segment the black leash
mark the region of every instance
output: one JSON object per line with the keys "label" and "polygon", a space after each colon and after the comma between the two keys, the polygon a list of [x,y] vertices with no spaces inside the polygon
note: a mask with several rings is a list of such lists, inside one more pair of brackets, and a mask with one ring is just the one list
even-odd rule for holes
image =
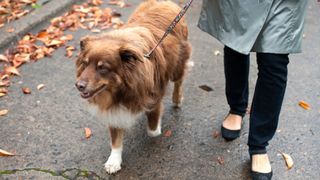
{"label": "black leash", "polygon": [[171,33],[174,28],[176,25],[184,15],[190,6],[193,1],[194,0],[189,0],[184,6],[183,8],[171,23],[162,37],[159,41],[154,48],[151,49],[148,53],[144,55],[146,58],[150,58],[150,56],[158,46],[159,46],[169,33]]}

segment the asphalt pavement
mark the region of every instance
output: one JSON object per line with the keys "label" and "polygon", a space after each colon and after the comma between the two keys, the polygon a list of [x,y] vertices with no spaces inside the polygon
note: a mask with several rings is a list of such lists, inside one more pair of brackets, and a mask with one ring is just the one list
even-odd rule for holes
{"label": "asphalt pavement", "polygon": [[[89,114],[74,85],[75,79],[75,71],[74,60],[66,57],[64,47],[57,50],[52,57],[22,66],[20,70],[22,76],[14,78],[9,89],[9,95],[0,99],[0,108],[10,109],[8,114],[0,117],[0,148],[18,154],[12,157],[0,157],[0,179],[33,179],[37,180],[54,179],[170,179],[248,179],[250,167],[247,143],[248,133],[248,116],[244,120],[244,125],[240,138],[232,142],[226,142],[219,136],[214,138],[213,133],[219,131],[221,123],[228,111],[228,107],[224,93],[223,45],[197,28],[197,22],[201,6],[201,1],[196,1],[186,15],[189,26],[190,40],[193,47],[191,60],[195,63],[184,84],[184,103],[181,109],[172,108],[171,98],[172,86],[168,89],[166,98],[164,99],[165,109],[162,128],[165,133],[168,129],[173,133],[168,137],[162,136],[155,138],[148,137],[145,126],[146,120],[144,116],[140,118],[138,123],[125,135],[122,170],[114,175],[108,175],[105,171],[103,166],[109,155],[110,151],[107,128],[104,124]],[[303,53],[290,56],[288,85],[277,132],[270,144],[268,150],[274,174],[274,179],[278,180],[295,179],[307,179],[314,180],[320,178],[320,143],[319,139],[320,129],[320,15],[320,3],[313,0],[309,2],[303,41]],[[257,76],[257,68],[254,52],[251,57],[250,84],[250,94],[252,94]],[[130,7],[118,8],[124,22],[140,1],[133,0]],[[72,32],[74,38],[69,44],[78,47],[80,38],[92,32],[82,30]],[[288,170],[279,150],[291,155],[294,161],[294,167]],[[31,29],[31,32],[37,32],[47,26],[49,22],[44,22]],[[302,109],[298,104],[302,99],[311,105],[311,110]],[[84,133],[84,127],[89,127],[92,131],[92,138],[86,139]],[[21,88],[25,86],[30,87],[33,92],[29,95],[22,94]],[[198,88],[203,85],[211,87],[213,91],[206,91]],[[41,83],[46,85],[40,92],[35,88]],[[222,53],[216,56],[215,51]]]}

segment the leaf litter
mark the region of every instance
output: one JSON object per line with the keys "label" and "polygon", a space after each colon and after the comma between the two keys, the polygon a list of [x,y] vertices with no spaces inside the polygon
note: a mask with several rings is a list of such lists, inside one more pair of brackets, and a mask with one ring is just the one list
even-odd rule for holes
{"label": "leaf litter", "polygon": [[[73,34],[67,34],[66,31],[75,31],[79,29],[85,29],[97,33],[105,29],[122,27],[123,23],[119,18],[121,14],[116,12],[109,7],[103,8],[98,6],[103,4],[103,0],[88,0],[86,3],[74,5],[69,12],[57,17],[51,19],[49,26],[35,34],[29,33],[25,34],[17,43],[14,47],[9,48],[0,55],[0,68],[3,63],[3,70],[0,70],[0,87],[8,87],[10,84],[10,78],[14,75],[21,76],[18,68],[22,65],[29,62],[35,62],[45,57],[51,57],[54,51],[56,51],[59,47],[64,46],[73,39]],[[23,6],[35,4],[37,0],[25,0],[15,1],[5,0],[0,2],[0,15],[6,15],[6,19],[3,21],[7,22],[18,18],[27,13],[22,10]],[[66,56],[71,58],[76,48],[70,45],[66,47]],[[127,4],[123,5],[124,1],[110,1],[113,3],[107,3],[120,6],[127,7]],[[3,20],[4,19],[0,19],[0,28]],[[2,97],[8,93],[1,93]]]}

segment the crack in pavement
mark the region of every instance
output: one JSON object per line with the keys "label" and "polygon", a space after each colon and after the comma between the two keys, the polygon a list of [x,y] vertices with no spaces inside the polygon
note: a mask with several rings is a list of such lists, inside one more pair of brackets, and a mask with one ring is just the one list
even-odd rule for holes
{"label": "crack in pavement", "polygon": [[[71,168],[64,170],[60,170],[54,171],[46,169],[36,168],[24,168],[26,169],[22,169],[4,170],[0,170],[0,175],[9,175],[14,174],[18,172],[33,171],[49,174],[52,176],[57,176],[62,177],[69,180],[73,180],[78,178],[79,177],[84,177],[90,179],[96,179],[100,180],[105,179],[101,177],[96,173],[92,171],[84,170],[76,168]],[[75,171],[77,172],[73,173],[71,173]]]}

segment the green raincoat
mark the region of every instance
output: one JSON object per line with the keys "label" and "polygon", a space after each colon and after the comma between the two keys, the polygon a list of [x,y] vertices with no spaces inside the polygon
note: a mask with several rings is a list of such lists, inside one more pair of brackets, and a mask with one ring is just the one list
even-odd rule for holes
{"label": "green raincoat", "polygon": [[297,53],[301,52],[302,31],[303,31],[305,13],[308,0],[203,0],[203,5],[198,25],[200,29],[208,33],[216,38],[225,45],[243,54],[249,54],[251,50],[253,52],[276,53],[282,54],[293,53]]}

